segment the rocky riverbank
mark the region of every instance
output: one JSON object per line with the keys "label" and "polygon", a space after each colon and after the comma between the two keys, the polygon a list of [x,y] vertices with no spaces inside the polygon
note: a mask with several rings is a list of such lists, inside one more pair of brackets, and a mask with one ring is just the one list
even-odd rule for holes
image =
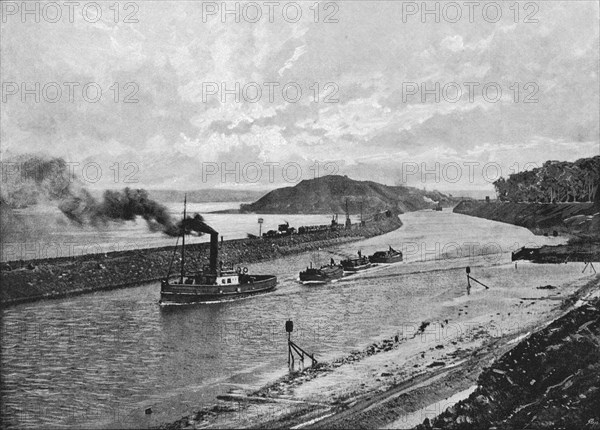
{"label": "rocky riverbank", "polygon": [[564,263],[577,261],[581,262],[600,261],[600,209],[597,203],[571,203],[549,204],[494,202],[470,201],[463,201],[454,208],[453,212],[516,225],[524,227],[539,235],[567,236],[571,238],[567,244],[522,250],[516,253],[517,259],[523,259],[532,261],[536,263]]}
{"label": "rocky riverbank", "polygon": [[[173,255],[175,246],[76,256],[50,259],[8,262],[3,264],[0,274],[1,287],[0,294],[0,302],[2,306],[49,298],[55,298],[103,290],[127,287],[160,280],[165,276]],[[402,223],[395,213],[378,221],[367,222],[363,227],[356,225],[351,229],[260,239],[241,239],[222,242],[220,246],[220,259],[238,265],[262,261],[380,235],[401,227]],[[209,243],[203,243],[187,246],[185,266],[186,271],[196,271],[208,263]]]}
{"label": "rocky riverbank", "polygon": [[524,248],[513,253],[513,260],[528,260],[537,263],[544,263],[557,264],[573,262],[596,262],[600,261],[600,238],[593,241],[586,241],[584,242],[575,240],[569,241],[569,243],[564,245],[550,246],[543,246],[539,248]]}
{"label": "rocky riverbank", "polygon": [[535,234],[571,234],[578,232],[588,233],[588,230],[592,228],[600,233],[600,227],[598,221],[593,225],[581,222],[577,222],[579,218],[587,219],[600,211],[594,203],[566,203],[548,204],[526,203],[489,202],[471,200],[461,202],[454,208],[453,212],[511,224],[527,228]]}
{"label": "rocky riverbank", "polygon": [[477,382],[477,388],[467,399],[452,406],[433,420],[426,420],[418,430],[441,429],[471,429],[490,428],[505,429],[528,428],[555,428],[600,429],[600,320],[600,299],[596,298],[583,304],[521,342],[516,347],[505,354],[490,367],[483,371]]}

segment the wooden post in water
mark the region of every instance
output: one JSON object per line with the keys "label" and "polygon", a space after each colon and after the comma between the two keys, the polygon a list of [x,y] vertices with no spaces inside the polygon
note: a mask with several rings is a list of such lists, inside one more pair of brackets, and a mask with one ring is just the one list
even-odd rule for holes
{"label": "wooden post in water", "polygon": [[584,268],[582,272],[583,273],[585,272],[589,264],[590,269],[593,270],[594,273],[596,273],[596,271],[594,267],[592,262],[590,260],[589,262],[585,262],[585,264]]}
{"label": "wooden post in water", "polygon": [[470,280],[472,280],[477,283],[486,288],[487,289],[489,289],[489,287],[476,279],[470,276],[470,267],[467,266],[466,270],[467,276],[468,285],[467,286],[467,293],[469,296],[471,288]]}
{"label": "wooden post in water", "polygon": [[300,361],[301,372],[304,370],[304,359],[307,355],[311,360],[311,366],[315,366],[317,364],[317,360],[313,357],[315,356],[305,351],[291,340],[291,333],[293,330],[293,323],[291,320],[287,320],[285,325],[286,331],[288,334],[288,367],[290,372],[293,372],[294,368],[295,359],[294,358],[294,353],[298,354]]}
{"label": "wooden post in water", "polygon": [[293,369],[293,359],[291,343],[291,333],[293,330],[293,321],[291,320],[287,320],[285,326],[286,331],[288,334],[288,367],[291,372]]}
{"label": "wooden post in water", "polygon": [[471,286],[470,281],[470,267],[468,266],[466,267],[467,279],[467,295],[470,295]]}

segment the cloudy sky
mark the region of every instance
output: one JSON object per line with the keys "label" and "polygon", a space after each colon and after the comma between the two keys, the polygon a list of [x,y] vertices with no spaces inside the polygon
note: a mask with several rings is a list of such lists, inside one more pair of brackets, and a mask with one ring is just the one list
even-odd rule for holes
{"label": "cloudy sky", "polygon": [[[265,3],[227,3],[230,9],[240,8],[239,23],[234,14],[221,15],[222,2],[147,1],[120,4],[118,17],[108,3],[100,2],[101,9],[74,7],[72,18],[66,5],[57,23],[57,8],[40,6],[40,23],[20,11],[20,2],[2,11],[1,58],[2,90],[1,137],[3,158],[32,152],[64,157],[80,176],[83,165],[91,187],[122,186],[127,178],[150,188],[269,187],[285,185],[314,177],[317,162],[320,174],[337,173],[356,178],[445,190],[488,189],[500,170],[505,175],[549,159],[573,160],[599,153],[599,74],[598,1],[519,3],[519,11],[502,2],[499,20],[496,6],[484,8],[485,1],[472,11],[460,1],[450,8],[439,2],[440,15],[421,15],[421,2],[354,1],[329,3],[281,2],[271,12]],[[40,84],[39,99],[23,90]],[[95,165],[103,169],[98,182]],[[98,87],[103,94],[95,101]]]}

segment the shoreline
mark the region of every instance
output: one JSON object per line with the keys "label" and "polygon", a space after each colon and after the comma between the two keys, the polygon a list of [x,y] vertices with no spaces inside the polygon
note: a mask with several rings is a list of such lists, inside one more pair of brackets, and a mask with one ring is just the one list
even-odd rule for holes
{"label": "shoreline", "polygon": [[559,234],[572,235],[573,229],[564,224],[563,220],[571,217],[584,216],[591,216],[600,211],[595,203],[521,203],[489,201],[464,200],[454,207],[452,212],[515,225],[526,228],[536,235],[550,235],[555,232]]}
{"label": "shoreline", "polygon": [[[132,287],[164,279],[176,246],[168,246],[115,252],[48,259],[4,262],[0,274],[1,287],[0,294],[0,306],[5,307],[17,304],[47,299],[60,298],[100,291]],[[350,229],[333,230],[279,237],[255,239],[237,239],[220,242],[220,258],[224,261],[231,261],[239,265],[271,260],[279,257],[297,254],[328,246],[333,246],[384,234],[402,227],[402,222],[397,213],[392,213],[389,217],[369,222],[362,226],[356,224]],[[186,257],[186,271],[191,272],[197,271],[208,263],[209,242],[189,245]]]}
{"label": "shoreline", "polygon": [[[562,235],[570,238],[569,243],[561,245],[546,245],[539,248],[526,248],[513,252],[514,260],[529,260],[535,263],[599,262],[600,260],[600,231],[600,210],[596,203],[559,203],[553,204],[468,201],[463,201],[452,210],[456,213],[510,224],[526,228],[537,236]],[[589,218],[589,222],[578,226],[568,225],[563,221],[570,219]],[[576,236],[583,235],[582,239]]]}
{"label": "shoreline", "polygon": [[[488,313],[496,306],[483,295],[458,298],[456,305],[465,312],[457,321],[441,317],[437,320],[424,321],[412,332],[400,332],[396,335],[376,342],[365,349],[303,371],[286,375],[256,390],[243,391],[235,390],[215,400],[215,404],[160,427],[164,429],[242,427],[253,428],[345,428],[352,427],[385,428],[407,428],[404,423],[411,428],[442,413],[449,406],[448,399],[454,398],[453,403],[472,392],[481,374],[496,360],[523,343],[533,333],[543,330],[573,310],[581,299],[599,291],[600,279],[599,275],[567,282],[550,291],[530,287],[509,298],[504,297],[504,310],[496,315]],[[446,338],[431,335],[453,324],[471,328],[470,332]],[[490,324],[507,324],[514,319],[518,326],[496,331],[490,329]],[[477,313],[474,317],[466,316],[466,310]]]}

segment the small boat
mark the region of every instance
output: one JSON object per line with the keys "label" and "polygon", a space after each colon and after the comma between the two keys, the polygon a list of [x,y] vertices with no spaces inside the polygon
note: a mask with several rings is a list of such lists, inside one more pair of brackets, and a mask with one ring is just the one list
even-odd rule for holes
{"label": "small boat", "polygon": [[439,204],[435,207],[435,211],[442,211],[443,209],[442,205],[440,204],[442,203],[437,203]]}
{"label": "small boat", "polygon": [[[173,259],[166,277],[161,283],[160,304],[165,305],[198,303],[231,300],[235,298],[248,296],[273,290],[277,284],[277,277],[273,275],[252,275],[248,273],[248,269],[239,267],[235,271],[232,265],[225,267],[222,261],[217,265],[218,255],[218,233],[204,222],[199,214],[192,218],[187,218],[184,201],[184,215],[181,227],[182,242],[181,257],[181,270],[179,276],[172,280],[170,274],[173,263]],[[210,234],[210,253],[209,264],[197,273],[189,274],[184,274],[185,250],[185,235],[187,231],[192,231]]]}
{"label": "small boat", "polygon": [[319,268],[313,268],[311,262],[311,266],[304,271],[300,272],[299,277],[301,282],[305,284],[321,284],[329,282],[329,281],[341,278],[344,270],[342,266],[336,265],[332,261],[332,264],[326,265]]}
{"label": "small boat", "polygon": [[394,263],[403,261],[403,256],[402,252],[395,250],[390,246],[388,251],[379,251],[374,253],[373,255],[369,256],[369,261],[372,263]]}
{"label": "small boat", "polygon": [[358,252],[358,258],[354,259],[349,258],[345,260],[340,261],[344,271],[351,272],[355,272],[366,269],[371,267],[372,265],[367,256],[363,256],[359,250]]}

